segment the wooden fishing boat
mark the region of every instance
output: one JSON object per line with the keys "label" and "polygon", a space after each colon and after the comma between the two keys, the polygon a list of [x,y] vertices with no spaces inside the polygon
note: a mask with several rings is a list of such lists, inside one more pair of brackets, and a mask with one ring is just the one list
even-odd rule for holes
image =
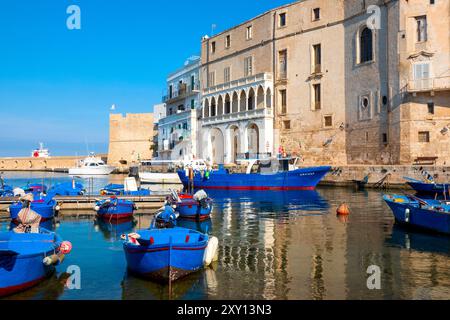
{"label": "wooden fishing boat", "polygon": [[103,219],[112,220],[128,219],[132,217],[136,207],[133,201],[121,199],[119,199],[113,195],[110,199],[102,200],[97,201],[93,210],[97,211],[98,216]]}
{"label": "wooden fishing boat", "polygon": [[171,194],[169,198],[169,203],[175,206],[175,210],[178,214],[180,219],[194,220],[199,221],[204,221],[210,219],[211,214],[213,206],[213,202],[202,189],[197,192],[193,196],[185,193],[178,193],[175,191],[170,189]]}
{"label": "wooden fishing boat", "polygon": [[57,184],[49,189],[48,194],[51,194],[55,196],[77,196],[84,195],[86,191],[83,185],[74,181],[70,182],[66,182]]}
{"label": "wooden fishing boat", "polygon": [[168,229],[152,229],[136,232],[138,233],[123,236],[124,240],[123,245],[129,271],[135,275],[157,281],[174,281],[199,270],[205,265],[209,265],[213,259],[217,252],[217,238],[211,238],[207,235],[196,231],[183,228],[170,228]]}
{"label": "wooden fishing boat", "polygon": [[[54,218],[56,211],[57,203],[50,194],[42,199],[32,200],[29,204],[29,208],[37,213],[41,216],[41,222],[51,220]],[[8,208],[10,215],[10,217],[13,222],[17,222],[18,215],[22,209],[27,208],[28,202],[19,201],[14,203]]]}
{"label": "wooden fishing boat", "polygon": [[56,234],[41,228],[39,233],[26,233],[4,232],[0,233],[0,297],[14,294],[32,287],[43,281],[54,272],[55,266],[62,262],[64,254],[70,253],[71,244],[68,248]]}
{"label": "wooden fishing boat", "polygon": [[425,182],[411,178],[405,177],[406,180],[408,185],[415,190],[418,194],[423,195],[437,196],[442,197],[440,196],[449,197],[450,199],[450,185],[448,184],[442,184],[429,182]]}
{"label": "wooden fishing boat", "polygon": [[397,222],[404,225],[423,229],[439,233],[450,234],[450,203],[445,201],[433,200],[424,200],[411,195],[385,195],[384,199],[391,209]]}

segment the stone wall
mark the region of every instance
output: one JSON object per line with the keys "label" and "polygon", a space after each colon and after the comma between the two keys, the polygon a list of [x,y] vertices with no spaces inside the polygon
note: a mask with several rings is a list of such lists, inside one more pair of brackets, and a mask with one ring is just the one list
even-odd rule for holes
{"label": "stone wall", "polygon": [[[62,157],[39,158],[24,157],[22,158],[0,158],[0,171],[48,171],[59,170],[64,171],[72,167],[76,166],[79,160],[85,158],[85,156],[60,156]],[[107,155],[98,155],[105,160]]]}
{"label": "stone wall", "polygon": [[110,114],[110,134],[109,143],[108,164],[119,167],[119,169],[128,168],[131,164],[136,163],[140,160],[151,159],[153,155],[153,151],[152,149],[154,137],[154,122],[152,113],[146,113],[142,114],[127,114],[124,116],[121,114]]}

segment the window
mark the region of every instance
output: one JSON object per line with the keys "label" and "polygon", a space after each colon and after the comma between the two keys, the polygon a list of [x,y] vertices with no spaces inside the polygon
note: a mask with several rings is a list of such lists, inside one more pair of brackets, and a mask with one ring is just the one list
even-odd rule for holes
{"label": "window", "polygon": [[417,42],[423,42],[427,41],[427,17],[425,16],[418,16],[420,17],[416,17],[417,31]]}
{"label": "window", "polygon": [[286,26],[286,13],[280,13],[279,16],[279,27],[283,27]]}
{"label": "window", "polygon": [[435,114],[435,106],[434,102],[430,102],[427,104],[428,108],[428,113],[431,114]]}
{"label": "window", "polygon": [[195,76],[193,75],[191,75],[191,91],[194,90],[195,90]]}
{"label": "window", "polygon": [[214,72],[210,72],[208,76],[208,86],[215,86],[215,72],[213,71]]}
{"label": "window", "polygon": [[286,130],[290,130],[291,128],[291,121],[289,120],[285,120],[287,121],[283,121],[283,128]]}
{"label": "window", "polygon": [[328,128],[333,126],[333,119],[331,115],[327,115],[329,116],[324,116],[324,126]]}
{"label": "window", "polygon": [[246,39],[248,40],[252,39],[253,35],[253,29],[252,25],[251,25],[247,27],[246,30]]}
{"label": "window", "polygon": [[281,113],[283,114],[287,114],[287,93],[286,89],[284,89],[279,91],[280,95]]}
{"label": "window", "polygon": [[418,134],[419,142],[422,143],[429,143],[430,141],[430,133],[427,131],[423,131],[425,132],[419,132]]}
{"label": "window", "polygon": [[359,63],[363,63],[372,61],[373,59],[373,41],[372,32],[373,31],[366,27],[361,31],[359,42],[360,47],[359,49],[360,53],[359,58]]}
{"label": "window", "polygon": [[320,73],[321,71],[321,44],[315,44],[317,45],[313,45],[313,73]]}
{"label": "window", "polygon": [[246,77],[249,76],[251,76],[253,72],[253,68],[252,61],[253,63],[252,57],[246,57],[244,61],[244,73]]}
{"label": "window", "polygon": [[226,48],[230,48],[231,44],[231,36],[229,35],[228,34],[225,38],[225,46]]}
{"label": "window", "polygon": [[313,9],[313,21],[317,21],[320,20],[320,8],[317,8]]}
{"label": "window", "polygon": [[279,52],[279,79],[286,79],[287,77],[287,50],[283,50]]}
{"label": "window", "polygon": [[414,88],[417,89],[427,89],[431,88],[431,82],[430,63],[428,62],[423,62],[421,63],[417,63],[413,65],[413,70]]}
{"label": "window", "polygon": [[171,84],[169,87],[169,98],[171,99],[173,96],[173,87]]}
{"label": "window", "polygon": [[227,83],[231,81],[230,72],[230,67],[226,67],[225,69],[224,67],[224,83]]}
{"label": "window", "polygon": [[184,122],[183,125],[183,129],[186,130],[188,129],[188,125],[187,122]]}
{"label": "window", "polygon": [[385,144],[389,143],[388,142],[388,138],[387,133],[383,133],[382,136],[382,142]]}
{"label": "window", "polygon": [[215,53],[216,51],[216,43],[214,40],[211,44],[211,53]]}
{"label": "window", "polygon": [[320,110],[321,108],[321,85],[319,84],[314,84],[313,87],[313,95],[314,99],[313,104],[313,110]]}
{"label": "window", "polygon": [[191,109],[195,109],[195,100],[193,99],[191,99]]}

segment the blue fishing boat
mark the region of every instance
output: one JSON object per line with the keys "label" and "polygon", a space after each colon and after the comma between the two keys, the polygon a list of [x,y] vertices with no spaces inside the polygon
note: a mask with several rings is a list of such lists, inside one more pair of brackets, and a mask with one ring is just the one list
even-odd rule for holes
{"label": "blue fishing boat", "polygon": [[86,191],[83,185],[74,181],[70,182],[68,182],[60,183],[55,185],[49,189],[48,194],[51,194],[55,196],[77,196],[84,195]]}
{"label": "blue fishing boat", "polygon": [[119,199],[113,195],[110,199],[101,200],[97,201],[94,208],[100,218],[111,220],[116,220],[127,219],[131,218],[136,207],[133,201],[121,199]]}
{"label": "blue fishing boat", "polygon": [[188,170],[179,170],[178,173],[180,179],[186,189],[191,189],[192,185],[196,189],[217,189],[240,190],[314,190],[318,184],[331,169],[329,166],[305,168],[297,169],[294,165],[290,164],[291,159],[271,159],[267,160],[254,160],[248,161],[247,173],[232,173],[221,166],[218,170],[204,171],[194,171],[193,178],[190,182]]}
{"label": "blue fishing boat", "polygon": [[18,215],[21,210],[28,207],[32,210],[39,214],[42,222],[53,219],[55,215],[56,211],[57,203],[51,195],[47,195],[47,196],[41,199],[35,200],[31,197],[29,202],[28,200],[25,201],[19,201],[12,204],[9,208],[10,217],[13,222],[17,222]]}
{"label": "blue fishing boat", "polygon": [[32,287],[43,281],[54,272],[55,266],[61,262],[63,258],[62,254],[70,252],[60,248],[63,243],[60,237],[53,233],[44,229],[40,229],[39,233],[26,233],[4,232],[0,233],[0,297],[14,294]]}
{"label": "blue fishing boat", "polygon": [[182,228],[172,228],[170,229],[153,229],[141,231],[135,234],[124,236],[123,246],[129,271],[135,275],[157,281],[174,281],[196,271],[200,270],[204,265],[205,250],[208,248],[209,236],[196,231]]}
{"label": "blue fishing boat", "polygon": [[449,196],[450,186],[449,184],[441,184],[433,182],[425,182],[411,178],[405,177],[406,180],[408,185],[415,190],[418,194],[436,196],[434,195],[443,196],[441,195]]}
{"label": "blue fishing boat", "polygon": [[179,194],[174,191],[171,191],[170,203],[176,206],[175,211],[179,214],[179,218],[183,219],[201,221],[209,220],[213,206],[213,202],[202,189],[192,196],[184,194]]}
{"label": "blue fishing boat", "polygon": [[7,185],[2,185],[4,186],[0,186],[0,197],[13,197],[14,195],[13,189],[12,187]]}
{"label": "blue fishing boat", "polygon": [[448,202],[436,200],[424,200],[411,195],[385,195],[384,199],[393,212],[396,221],[400,224],[445,234],[450,234],[450,203]]}
{"label": "blue fishing boat", "polygon": [[32,184],[28,183],[27,185],[22,188],[25,192],[26,193],[32,193],[33,195],[46,194],[48,189],[46,185],[42,184]]}
{"label": "blue fishing boat", "polygon": [[129,196],[150,196],[151,192],[149,189],[143,189],[139,188],[139,189],[133,191],[127,190],[125,190],[125,186],[122,184],[109,184],[104,187],[104,188],[100,190],[100,194],[102,195]]}

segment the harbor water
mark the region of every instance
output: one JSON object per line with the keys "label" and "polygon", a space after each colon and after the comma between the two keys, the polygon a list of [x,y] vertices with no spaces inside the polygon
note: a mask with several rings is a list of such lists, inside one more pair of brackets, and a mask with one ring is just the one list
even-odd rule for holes
{"label": "harbor water", "polygon": [[[450,237],[435,235],[404,229],[396,225],[391,212],[382,199],[381,191],[356,191],[351,189],[322,187],[315,191],[274,192],[270,191],[243,192],[239,191],[214,191],[208,192],[215,202],[211,221],[200,224],[193,222],[181,224],[186,227],[199,229],[219,238],[219,261],[213,266],[172,284],[170,293],[168,286],[139,279],[127,273],[120,235],[150,226],[151,216],[136,216],[134,220],[115,225],[91,219],[64,218],[54,227],[58,234],[73,243],[73,251],[50,279],[30,290],[6,299],[85,299],[92,300],[115,299],[241,299],[295,300],[358,299],[450,299]],[[9,173],[4,176],[7,184],[18,186],[31,182],[56,183],[72,179],[63,174]],[[107,184],[124,178],[114,177],[81,181],[94,192]],[[67,271],[73,270],[74,265],[80,272],[80,288],[66,288]],[[379,289],[368,286],[369,273],[374,267],[380,270]],[[336,208],[345,201],[352,211],[348,217],[336,217]],[[10,225],[6,222],[0,224],[1,231],[6,231]]]}

